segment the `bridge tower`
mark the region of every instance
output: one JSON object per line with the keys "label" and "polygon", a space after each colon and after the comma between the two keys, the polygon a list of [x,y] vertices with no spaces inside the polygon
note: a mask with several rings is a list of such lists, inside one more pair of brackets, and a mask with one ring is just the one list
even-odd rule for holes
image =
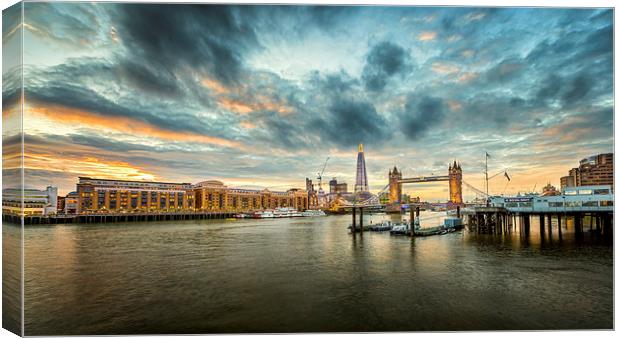
{"label": "bridge tower", "polygon": [[449,178],[449,182],[450,202],[454,204],[463,204],[462,195],[462,171],[460,166],[455,159],[454,163],[449,165],[449,173],[448,171]]}
{"label": "bridge tower", "polygon": [[402,179],[402,172],[399,172],[395,165],[394,169],[389,171],[389,204],[399,203],[401,199],[402,195],[402,184],[398,181]]}

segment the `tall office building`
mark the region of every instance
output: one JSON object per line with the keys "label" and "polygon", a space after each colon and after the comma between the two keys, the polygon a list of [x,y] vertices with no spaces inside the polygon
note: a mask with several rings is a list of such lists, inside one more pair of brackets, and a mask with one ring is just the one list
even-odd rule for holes
{"label": "tall office building", "polygon": [[363,192],[368,192],[368,186],[367,173],[365,164],[365,160],[363,146],[361,143],[358,147],[357,167],[356,176],[356,180],[354,192],[356,193]]}

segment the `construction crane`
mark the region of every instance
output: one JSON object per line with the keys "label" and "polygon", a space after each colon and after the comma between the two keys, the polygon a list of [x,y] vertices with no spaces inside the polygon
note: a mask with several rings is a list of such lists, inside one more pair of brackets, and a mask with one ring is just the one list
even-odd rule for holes
{"label": "construction crane", "polygon": [[322,177],[326,167],[327,163],[329,159],[329,155],[326,159],[321,171],[319,172],[321,173],[317,173],[317,176],[319,188],[320,190],[322,187]]}

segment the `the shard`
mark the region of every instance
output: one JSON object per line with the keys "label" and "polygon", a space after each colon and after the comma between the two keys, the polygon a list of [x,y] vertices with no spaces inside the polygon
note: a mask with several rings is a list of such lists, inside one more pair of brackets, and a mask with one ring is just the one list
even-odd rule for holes
{"label": "the shard", "polygon": [[356,180],[354,192],[357,193],[364,192],[368,192],[368,185],[367,174],[366,170],[364,153],[363,148],[363,144],[359,144],[358,149],[357,165]]}

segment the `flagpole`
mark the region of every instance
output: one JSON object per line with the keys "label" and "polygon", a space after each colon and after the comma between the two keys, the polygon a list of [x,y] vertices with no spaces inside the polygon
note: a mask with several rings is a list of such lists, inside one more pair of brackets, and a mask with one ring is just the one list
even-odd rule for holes
{"label": "flagpole", "polygon": [[489,158],[488,152],[485,151],[485,174],[486,186],[486,190],[487,198],[489,197],[488,182],[488,156]]}

